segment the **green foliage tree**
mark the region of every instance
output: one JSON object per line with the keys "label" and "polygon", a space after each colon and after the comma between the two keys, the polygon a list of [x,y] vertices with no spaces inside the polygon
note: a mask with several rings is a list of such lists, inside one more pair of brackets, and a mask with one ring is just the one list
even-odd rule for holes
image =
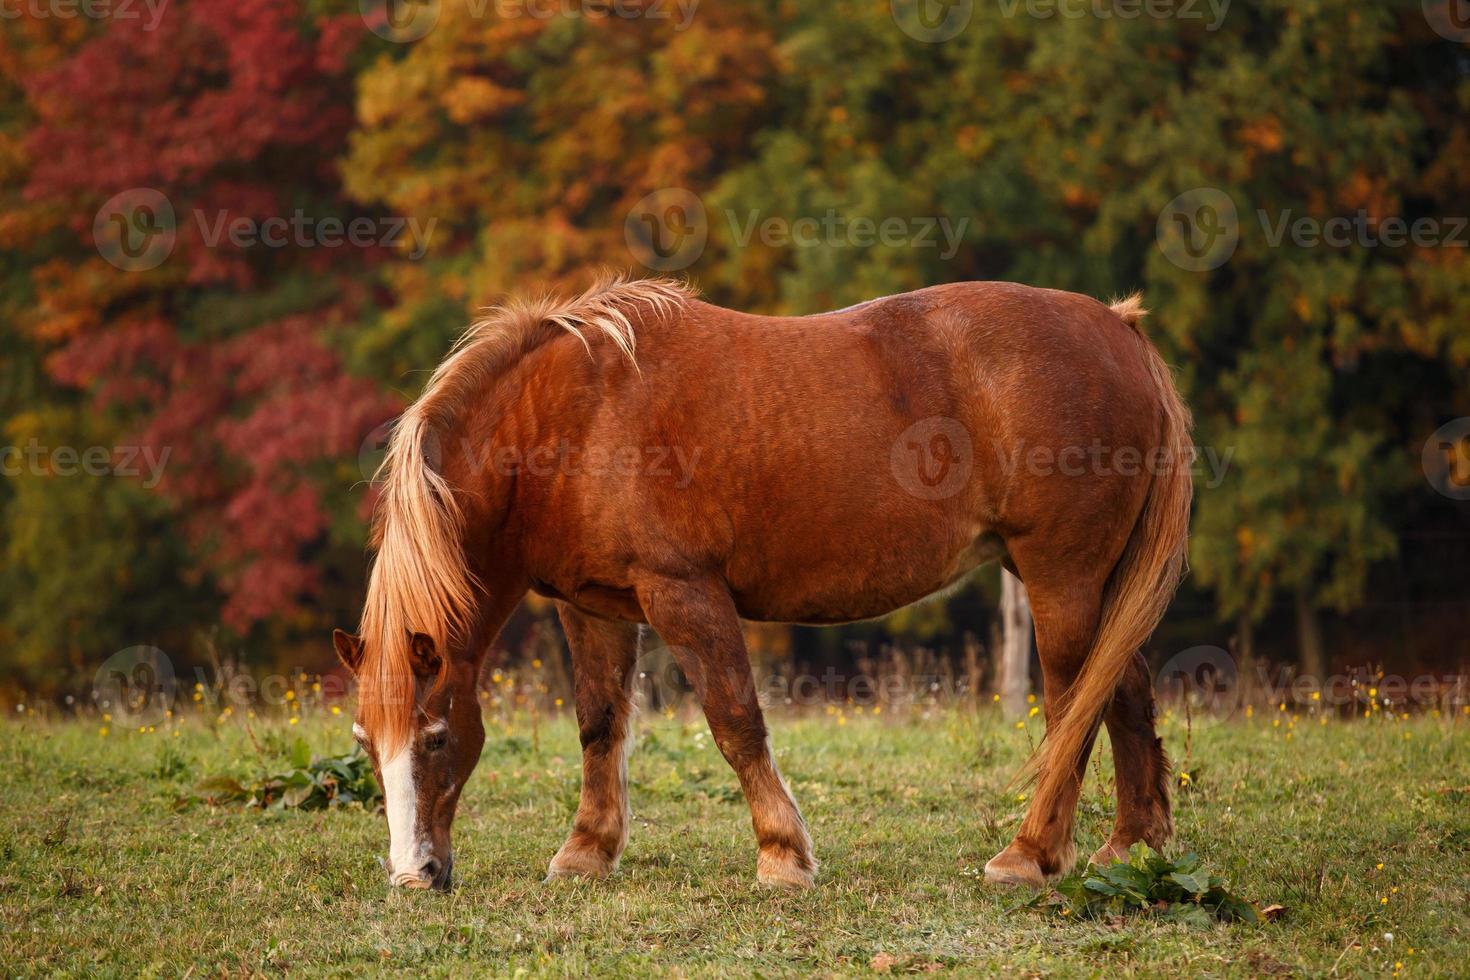
{"label": "green foliage tree", "polygon": [[[1309,649],[1315,608],[1352,609],[1361,601],[1370,568],[1395,552],[1404,496],[1423,493],[1417,458],[1422,441],[1442,419],[1463,413],[1470,269],[1464,247],[1388,247],[1364,236],[1340,247],[1275,235],[1282,222],[1364,216],[1372,237],[1384,219],[1454,219],[1466,202],[1464,170],[1451,164],[1467,144],[1463,53],[1431,31],[1416,5],[1370,9],[1344,2],[1266,2],[1233,5],[1219,25],[1183,18],[1008,17],[1000,7],[977,6],[968,28],[944,44],[925,44],[890,29],[881,12],[856,3],[804,8],[792,25],[782,103],[790,112],[756,137],[757,158],[726,176],[712,196],[729,211],[769,210],[790,218],[835,207],[849,215],[972,217],[954,262],[918,248],[856,250],[823,244],[778,255],[721,245],[713,276],[731,294],[799,313],[950,277],[1009,278],[1105,295],[1143,286],[1154,313],[1147,327],[1177,365],[1198,419],[1198,439],[1227,469],[1219,486],[1201,480],[1193,553],[1196,580],[1214,591],[1220,617],[1255,621],[1280,596],[1296,598]],[[1157,239],[1160,218],[1175,196],[1207,187],[1235,202],[1237,247],[1218,268],[1181,268]]]}
{"label": "green foliage tree", "polygon": [[182,539],[171,533],[167,503],[126,475],[99,475],[77,478],[72,475],[82,448],[116,445],[115,434],[93,422],[84,411],[59,407],[12,415],[0,441],[20,451],[7,461],[6,481],[12,494],[3,514],[7,530],[0,553],[0,612],[6,633],[7,667],[23,680],[52,684],[85,680],[108,654],[141,643],[182,648],[195,617],[212,609],[196,583],[187,582],[181,572],[187,561]]}

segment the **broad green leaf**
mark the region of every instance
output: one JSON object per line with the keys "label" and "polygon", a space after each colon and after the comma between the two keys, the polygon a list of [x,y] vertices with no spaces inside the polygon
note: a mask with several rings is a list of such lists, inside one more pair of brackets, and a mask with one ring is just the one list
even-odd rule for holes
{"label": "broad green leaf", "polygon": [[1168,875],[1169,879],[1177,884],[1187,893],[1192,896],[1199,896],[1208,890],[1208,883],[1191,874],[1176,871]]}

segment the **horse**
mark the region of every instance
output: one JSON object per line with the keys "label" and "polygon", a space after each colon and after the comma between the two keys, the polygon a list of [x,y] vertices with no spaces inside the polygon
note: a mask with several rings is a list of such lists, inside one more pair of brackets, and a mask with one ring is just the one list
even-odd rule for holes
{"label": "horse", "polygon": [[1121,859],[1136,840],[1159,848],[1172,834],[1166,753],[1155,733],[1151,676],[1140,649],[1160,621],[1182,574],[1192,493],[1190,417],[1164,361],[1139,327],[1146,314],[1138,295],[1108,305],[1084,295],[1005,282],[950,282],[803,318],[751,315],[708,304],[681,281],[611,277],[572,297],[514,298],[469,328],[393,428],[382,465],[370,547],[374,552],[358,634],[334,630],[334,647],[359,687],[355,731],[385,792],[391,886],[448,889],[452,878],[451,820],[485,741],[476,685],[489,648],[516,605],[531,591],[553,600],[570,649],[582,762],[580,798],[570,834],[551,860],[547,877],[605,877],[616,870],[629,836],[627,757],[639,637],[655,630],[692,686],[715,742],[737,777],[752,814],[759,883],[798,890],[812,885],[818,867],[807,825],[774,761],[744,642],[740,619],[828,625],[877,617],[953,587],[984,562],[999,561],[1026,585],[1032,603],[1048,730],[1029,769],[1036,790],[1013,840],[984,866],[989,883],[1040,886],[1074,866],[1073,817],[1092,742],[1105,723],[1115,752],[1117,821],[1093,861]]}

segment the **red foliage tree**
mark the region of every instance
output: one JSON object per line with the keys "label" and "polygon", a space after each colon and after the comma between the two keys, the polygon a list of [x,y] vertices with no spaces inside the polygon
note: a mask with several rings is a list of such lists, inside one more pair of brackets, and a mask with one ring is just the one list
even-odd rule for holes
{"label": "red foliage tree", "polygon": [[[348,374],[333,342],[365,310],[364,276],[371,275],[382,248],[293,238],[280,248],[246,243],[215,232],[233,222],[291,221],[293,215],[349,221],[362,215],[339,196],[335,165],[353,121],[349,58],[366,33],[355,12],[310,21],[300,0],[192,0],[171,6],[152,29],[142,20],[116,20],[57,64],[24,80],[26,94],[37,121],[24,145],[33,164],[24,191],[29,203],[57,208],[77,242],[76,261],[51,261],[32,271],[39,302],[29,330],[56,347],[47,363],[53,378],[88,391],[98,407],[118,414],[154,454],[169,453],[160,490],[172,501],[198,567],[224,593],[223,621],[239,631],[297,614],[322,592],[330,523],[322,497],[357,469],[341,463],[396,406],[374,383]],[[135,187],[160,192],[174,211],[173,249],[157,269],[117,269],[93,248],[93,222],[105,201]]]}

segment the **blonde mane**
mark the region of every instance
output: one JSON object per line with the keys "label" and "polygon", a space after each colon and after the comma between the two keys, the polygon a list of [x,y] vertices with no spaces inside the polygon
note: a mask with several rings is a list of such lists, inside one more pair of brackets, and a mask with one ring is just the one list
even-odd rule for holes
{"label": "blonde mane", "polygon": [[365,650],[359,669],[360,722],[376,738],[381,758],[390,758],[407,742],[413,727],[414,688],[411,643],[413,633],[427,634],[444,657],[451,639],[462,639],[470,625],[478,586],[462,555],[463,513],[438,464],[441,437],[456,420],[465,400],[535,347],[564,331],[573,334],[591,351],[589,336],[605,338],[636,365],[634,315],[672,313],[695,295],[688,285],[665,279],[632,280],[606,276],[576,298],[515,297],[472,324],[433,373],[421,397],[398,419],[376,478],[384,485],[373,523],[376,546],[360,628]]}

